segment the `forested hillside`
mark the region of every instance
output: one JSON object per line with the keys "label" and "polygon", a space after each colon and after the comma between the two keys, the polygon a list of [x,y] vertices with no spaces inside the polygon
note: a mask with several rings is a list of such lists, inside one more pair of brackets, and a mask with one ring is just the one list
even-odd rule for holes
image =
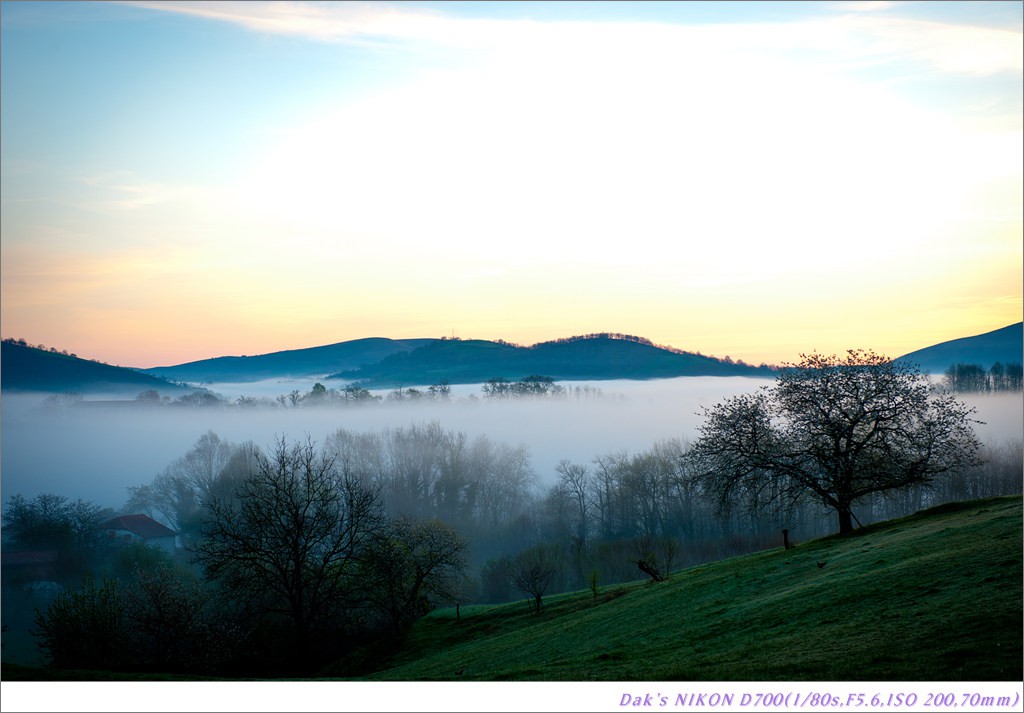
{"label": "forested hillside", "polygon": [[114,366],[79,358],[72,354],[51,349],[38,348],[16,340],[4,340],[0,345],[0,387],[5,391],[30,391],[50,393],[70,392],[81,393],[126,394],[134,395],[145,390],[155,390],[162,393],[177,394],[187,390],[183,387],[160,378],[141,373],[129,368]]}

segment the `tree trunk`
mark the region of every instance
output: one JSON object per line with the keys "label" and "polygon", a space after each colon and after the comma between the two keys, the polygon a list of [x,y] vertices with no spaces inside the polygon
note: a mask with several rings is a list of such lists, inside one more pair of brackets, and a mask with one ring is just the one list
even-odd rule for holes
{"label": "tree trunk", "polygon": [[838,507],[837,510],[839,521],[839,535],[845,535],[853,532],[853,523],[852,512],[849,507]]}

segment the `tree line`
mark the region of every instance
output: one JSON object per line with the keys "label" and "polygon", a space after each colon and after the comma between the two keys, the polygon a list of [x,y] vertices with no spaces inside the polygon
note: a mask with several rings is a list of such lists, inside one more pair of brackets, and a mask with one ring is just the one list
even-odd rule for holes
{"label": "tree line", "polygon": [[958,363],[950,365],[943,375],[943,385],[950,390],[957,392],[1010,392],[1024,390],[1024,369],[1020,363],[1012,363],[1004,364],[997,361],[987,370],[978,364]]}
{"label": "tree line", "polygon": [[[445,379],[424,388],[398,386],[385,393],[374,393],[358,384],[348,384],[340,388],[328,387],[317,381],[308,392],[295,389],[286,394],[280,394],[273,398],[242,395],[234,399],[227,399],[207,389],[198,389],[174,398],[162,395],[155,389],[148,389],[138,393],[130,403],[141,406],[208,407],[252,409],[258,408],[340,407],[383,403],[430,401],[437,402],[453,401],[452,385]],[[495,377],[482,384],[480,396],[486,399],[557,397],[580,400],[605,397],[603,390],[589,384],[565,386],[556,383],[552,376],[530,375],[514,381],[501,377]],[[63,392],[47,396],[43,405],[52,408],[88,405],[82,394],[75,392]],[[463,398],[471,401],[479,398],[475,393]]]}
{"label": "tree line", "polygon": [[23,338],[13,338],[9,337],[2,340],[3,342],[24,347],[28,347],[64,356],[77,357],[76,353],[70,353],[65,349],[58,350],[56,347],[48,347],[44,344],[32,344],[28,342]]}

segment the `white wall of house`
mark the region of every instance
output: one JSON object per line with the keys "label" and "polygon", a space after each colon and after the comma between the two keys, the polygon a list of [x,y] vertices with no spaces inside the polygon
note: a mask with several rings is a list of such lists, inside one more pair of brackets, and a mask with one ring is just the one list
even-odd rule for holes
{"label": "white wall of house", "polygon": [[127,543],[140,542],[150,546],[156,547],[165,551],[169,554],[174,554],[176,549],[176,536],[171,536],[155,538],[145,539],[130,531],[126,530],[108,530],[112,538],[117,541]]}

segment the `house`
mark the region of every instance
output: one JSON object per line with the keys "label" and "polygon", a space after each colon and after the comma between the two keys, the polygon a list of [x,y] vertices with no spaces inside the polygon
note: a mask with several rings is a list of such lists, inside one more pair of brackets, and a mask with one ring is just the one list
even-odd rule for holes
{"label": "house", "polygon": [[142,514],[133,514],[116,517],[100,525],[100,529],[106,531],[109,538],[114,541],[127,543],[138,542],[160,548],[170,554],[175,554],[177,533],[146,515]]}

